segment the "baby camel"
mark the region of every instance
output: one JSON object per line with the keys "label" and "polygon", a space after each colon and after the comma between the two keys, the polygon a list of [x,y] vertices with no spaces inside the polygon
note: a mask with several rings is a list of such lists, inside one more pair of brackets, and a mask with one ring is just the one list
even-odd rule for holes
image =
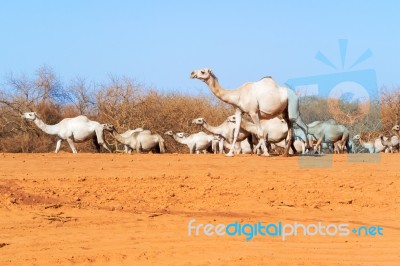
{"label": "baby camel", "polygon": [[[208,131],[213,134],[221,137],[221,143],[230,150],[231,148],[231,144],[234,138],[235,124],[228,122],[229,117],[221,124],[217,126],[211,126],[205,119],[200,117],[192,120],[192,124],[200,125],[200,126]],[[252,135],[248,132],[241,128],[240,127],[239,133],[237,139],[238,143],[235,143],[235,153],[239,153],[243,150],[240,143],[246,139],[250,145],[251,150],[252,148]],[[219,144],[220,149],[220,153],[222,152],[222,148]]]}
{"label": "baby camel", "polygon": [[184,144],[188,146],[190,154],[193,154],[195,151],[198,155],[200,152],[207,153],[207,149],[211,147],[213,152],[216,153],[217,144],[218,140],[215,136],[209,135],[201,131],[197,133],[189,135],[189,136],[183,132],[175,133],[172,131],[168,131],[164,133],[167,135],[171,136],[179,143]]}
{"label": "baby camel", "polygon": [[[133,133],[140,132],[142,133],[140,134],[151,134],[151,131],[149,130],[145,130],[142,128],[135,128],[137,129],[129,130],[128,130],[124,132],[119,134],[123,137],[126,138],[130,137]],[[131,153],[132,151],[132,147],[131,149],[129,145],[124,145],[124,152],[127,153]],[[106,123],[105,125],[107,125]]]}
{"label": "baby camel", "polygon": [[72,118],[66,118],[62,120],[58,123],[54,125],[48,125],[41,120],[35,112],[26,112],[21,117],[29,121],[33,121],[36,125],[39,128],[43,131],[48,134],[57,136],[56,148],[55,153],[57,153],[60,149],[62,140],[67,140],[68,143],[73,153],[77,153],[74,143],[84,142],[90,139],[92,139],[98,152],[100,152],[100,145],[102,145],[107,151],[112,152],[108,147],[104,141],[104,137],[103,128],[101,124],[95,121],[90,121],[87,117],[82,115]]}
{"label": "baby camel", "polygon": [[[260,146],[263,150],[263,156],[270,156],[265,142],[270,143],[277,143],[282,141],[286,139],[288,132],[288,126],[285,120],[275,117],[274,118],[266,120],[260,120],[260,124],[262,129],[262,137],[264,141],[259,140],[259,141],[253,152],[255,152]],[[241,124],[241,128],[242,128],[248,132],[255,134],[257,134],[257,127],[254,123],[242,118]],[[236,116],[235,115],[228,117],[228,121],[235,124],[236,122]]]}
{"label": "baby camel", "polygon": [[150,151],[155,149],[161,153],[165,153],[165,148],[164,139],[158,134],[151,134],[150,131],[146,130],[133,132],[129,137],[125,137],[118,133],[114,126],[109,124],[103,124],[104,129],[111,133],[116,140],[122,144],[127,145],[129,149],[129,154],[133,148],[138,154],[142,151]]}

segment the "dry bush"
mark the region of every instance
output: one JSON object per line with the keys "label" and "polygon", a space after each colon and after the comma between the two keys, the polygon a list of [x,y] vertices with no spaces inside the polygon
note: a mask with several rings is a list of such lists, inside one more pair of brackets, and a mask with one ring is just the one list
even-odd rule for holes
{"label": "dry bush", "polygon": [[[162,94],[154,90],[147,90],[129,79],[125,79],[121,82],[115,78],[111,84],[103,88],[97,93],[98,118],[101,123],[112,123],[117,129],[121,133],[129,129],[133,129],[139,127],[150,130],[154,133],[160,134],[166,142],[168,152],[187,152],[187,148],[180,144],[168,136],[163,135],[169,130],[193,133],[200,131],[200,127],[190,124],[193,119],[201,116],[216,124],[222,123],[225,118],[231,113],[231,109],[228,105],[220,103],[214,103],[211,98],[203,96],[191,96],[173,93]],[[119,149],[123,148],[111,136],[107,136],[107,142],[112,144]]]}
{"label": "dry bush", "polygon": [[306,124],[308,124],[314,121],[323,121],[327,120],[332,117],[331,116],[331,115],[326,107],[327,107],[327,100],[319,97],[313,96],[308,96],[304,97],[300,97],[299,103],[301,116],[303,120]]}
{"label": "dry bush", "polygon": [[[180,93],[162,93],[147,88],[131,79],[124,77],[120,78],[110,77],[109,83],[101,84],[96,88],[82,79],[73,80],[69,85],[64,86],[49,67],[41,67],[32,78],[24,76],[17,77],[10,75],[6,82],[6,87],[0,90],[0,152],[52,152],[55,148],[55,136],[48,136],[34,125],[21,119],[21,113],[28,111],[35,111],[48,124],[54,124],[67,117],[72,117],[82,114],[101,123],[112,123],[119,132],[140,127],[147,129],[159,134],[165,139],[168,152],[188,153],[187,147],[177,143],[169,136],[163,134],[170,129],[177,132],[195,133],[201,130],[199,126],[191,124],[192,119],[199,117],[205,118],[209,124],[216,126],[220,124],[230,115],[234,113],[233,107],[222,102],[212,95],[187,95]],[[341,100],[329,106],[329,100],[317,97],[300,97],[300,111],[303,119],[307,124],[317,120],[322,121],[334,118],[345,124],[349,129],[352,135],[360,133],[365,140],[375,138],[380,134],[391,135],[390,129],[399,122],[400,102],[400,89],[389,90],[382,89],[380,101],[375,100],[370,103],[367,116],[363,117],[359,114],[363,112],[358,104]],[[76,145],[78,151],[95,152],[93,144],[89,142]],[[110,134],[106,133],[106,140],[115,149],[123,149],[116,142]],[[70,153],[69,145],[65,141],[61,149]]]}
{"label": "dry bush", "polygon": [[[384,117],[381,113],[381,105],[378,99],[374,99],[370,102],[352,102],[341,99],[326,99],[319,97],[314,96],[310,97],[300,97],[300,110],[303,120],[308,124],[314,121],[325,121],[332,118],[344,125],[349,129],[351,136],[358,134],[360,134],[363,139],[368,140],[377,137],[383,132],[387,132],[388,129],[387,124],[382,123]],[[400,90],[396,93],[400,94]]]}

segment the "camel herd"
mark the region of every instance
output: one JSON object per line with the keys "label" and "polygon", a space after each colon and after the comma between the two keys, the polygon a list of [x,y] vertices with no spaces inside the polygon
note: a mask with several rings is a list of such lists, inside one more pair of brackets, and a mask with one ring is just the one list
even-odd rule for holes
{"label": "camel herd", "polygon": [[[298,98],[292,90],[280,86],[270,77],[266,77],[256,82],[246,83],[237,89],[229,90],[222,88],[213,72],[209,69],[200,69],[192,72],[190,76],[205,82],[216,97],[234,106],[236,110],[234,115],[230,116],[221,124],[217,126],[209,125],[204,118],[194,118],[192,123],[209,132],[209,134],[202,131],[189,135],[183,132],[166,131],[164,135],[171,136],[175,141],[188,147],[190,153],[224,153],[228,156],[241,153],[254,153],[269,156],[271,151],[284,148],[283,156],[298,153],[323,153],[324,149],[330,152],[342,153],[346,151],[350,153],[376,153],[384,151],[394,152],[399,149],[400,126],[396,125],[392,129],[393,134],[390,138],[381,136],[373,141],[363,141],[358,134],[351,138],[349,131],[345,126],[332,119],[325,121],[316,121],[307,125],[302,121],[299,111],[299,103]],[[101,124],[82,115],[72,118],[67,118],[54,125],[48,125],[40,119],[35,112],[27,112],[21,116],[27,120],[32,121],[39,128],[46,133],[57,137],[55,153],[59,151],[63,139],[67,141],[73,153],[77,153],[74,143],[86,141],[92,139],[98,152],[102,145],[107,151],[111,152],[104,139],[104,133],[108,132],[120,143],[124,145],[126,153],[149,151],[166,152],[163,136],[141,128],[126,131],[120,134],[112,124]],[[248,114],[252,121],[246,118],[243,114]]]}

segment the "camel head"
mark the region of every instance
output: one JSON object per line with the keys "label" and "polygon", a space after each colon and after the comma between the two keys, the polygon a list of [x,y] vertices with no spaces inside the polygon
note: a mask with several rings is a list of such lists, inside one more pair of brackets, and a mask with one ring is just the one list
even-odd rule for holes
{"label": "camel head", "polygon": [[38,118],[37,114],[34,112],[25,112],[25,113],[21,115],[21,117],[29,121],[33,121],[37,118]]}
{"label": "camel head", "polygon": [[395,125],[392,129],[394,131],[400,131],[400,126],[399,125]]}
{"label": "camel head", "polygon": [[203,118],[197,118],[192,120],[192,124],[203,125],[205,123],[205,119]]}
{"label": "camel head", "polygon": [[103,129],[110,132],[116,131],[115,127],[111,124],[102,124]]}
{"label": "camel head", "polygon": [[211,69],[205,68],[206,69],[201,69],[192,71],[190,78],[196,78],[205,82],[206,81],[211,77],[215,79],[217,79],[216,78]]}
{"label": "camel head", "polygon": [[173,131],[171,130],[164,133],[164,135],[174,136],[173,135]]}
{"label": "camel head", "polygon": [[186,134],[187,133],[182,132],[178,132],[177,134],[176,132],[176,136],[180,138],[185,138]]}

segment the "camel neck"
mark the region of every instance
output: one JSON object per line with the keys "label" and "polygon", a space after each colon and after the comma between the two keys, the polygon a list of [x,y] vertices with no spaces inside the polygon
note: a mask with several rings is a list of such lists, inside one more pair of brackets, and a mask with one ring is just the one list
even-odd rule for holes
{"label": "camel neck", "polygon": [[128,143],[128,138],[125,138],[114,130],[113,129],[112,134],[116,140],[122,144],[126,145],[130,143]]}
{"label": "camel neck", "polygon": [[252,133],[257,133],[257,129],[255,125],[255,124],[252,123],[244,119],[242,119],[241,123],[241,127],[247,131],[251,132]]}
{"label": "camel neck", "polygon": [[177,134],[173,134],[173,138],[179,143],[183,144],[187,144],[187,141],[186,143],[185,138],[180,138],[175,135]]}
{"label": "camel neck", "polygon": [[37,116],[34,121],[34,122],[38,128],[39,128],[44,132],[50,135],[57,135],[58,133],[58,125],[49,125],[45,124],[42,120],[40,120]]}
{"label": "camel neck", "polygon": [[219,127],[220,126],[216,127],[209,125],[205,120],[203,126],[203,127],[210,132],[217,135],[220,135],[222,132],[221,128]]}
{"label": "camel neck", "polygon": [[206,83],[215,96],[223,101],[234,105],[237,106],[237,102],[235,101],[235,97],[231,97],[233,96],[233,92],[225,89],[221,86],[216,78],[210,77],[207,81],[206,79]]}

